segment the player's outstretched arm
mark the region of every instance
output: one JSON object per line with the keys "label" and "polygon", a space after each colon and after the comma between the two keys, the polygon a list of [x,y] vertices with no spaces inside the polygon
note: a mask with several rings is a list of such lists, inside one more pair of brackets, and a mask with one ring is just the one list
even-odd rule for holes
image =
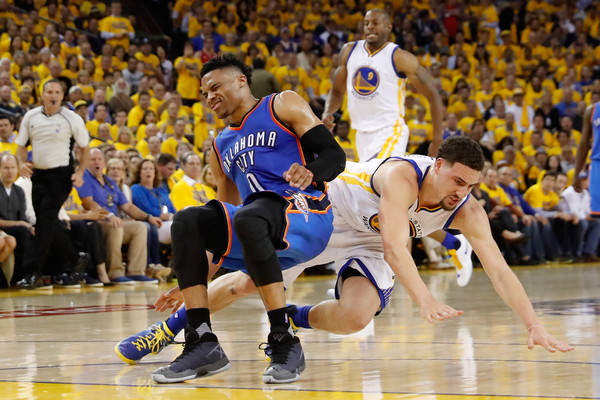
{"label": "player's outstretched arm", "polygon": [[340,54],[340,64],[337,68],[333,80],[332,87],[327,97],[322,118],[323,124],[332,132],[335,127],[333,113],[339,110],[343,102],[346,91],[347,70],[346,65],[351,50],[354,46],[356,42],[348,42],[342,48]]}
{"label": "player's outstretched arm", "polygon": [[433,139],[428,152],[429,156],[436,157],[438,148],[441,144],[443,135],[443,106],[441,98],[430,74],[424,67],[420,65],[419,61],[412,53],[399,49],[394,52],[394,61],[398,72],[404,73],[419,93],[425,96],[429,103],[433,126]]}
{"label": "player's outstretched arm", "polygon": [[504,301],[520,318],[528,330],[528,346],[531,350],[535,345],[539,345],[551,352],[558,350],[562,352],[571,351],[573,347],[552,337],[546,330],[538,318],[528,297],[521,283],[506,262],[492,236],[487,216],[484,210],[474,197],[470,197],[466,203],[458,212],[450,228],[460,229],[470,243],[481,262],[484,269],[491,280],[496,291]]}
{"label": "player's outstretched arm", "polygon": [[379,211],[379,219],[384,252],[384,258],[393,271],[396,277],[414,302],[419,306],[421,316],[431,324],[435,320],[440,321],[461,315],[463,311],[458,311],[449,306],[439,302],[434,298],[421,278],[410,252],[406,246],[409,235],[408,209],[417,196],[418,188],[416,174],[410,163],[392,163],[382,165],[375,178],[375,187],[381,195],[381,201]]}

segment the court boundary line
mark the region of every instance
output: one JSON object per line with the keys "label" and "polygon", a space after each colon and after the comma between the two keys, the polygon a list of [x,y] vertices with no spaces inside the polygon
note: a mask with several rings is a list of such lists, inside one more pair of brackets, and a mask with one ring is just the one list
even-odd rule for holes
{"label": "court boundary line", "polygon": [[[584,400],[598,400],[600,397],[583,397],[565,396],[525,395],[487,394],[466,394],[448,393],[426,392],[379,391],[356,391],[348,390],[342,391],[327,389],[306,389],[295,387],[290,387],[274,386],[272,391],[309,392],[328,393],[375,394],[406,395],[452,396],[463,397],[496,397],[517,398],[540,399],[561,399]],[[240,390],[259,391],[264,392],[264,388],[218,386],[199,386],[191,384],[182,385],[172,384],[167,385],[155,383],[148,385],[118,384],[106,383],[79,383],[48,381],[20,381],[0,379],[0,382],[9,383],[53,384],[58,385],[76,385],[95,386],[118,387],[130,387],[135,388],[142,387],[146,388],[151,387],[156,387],[184,389],[199,389],[218,390],[222,389],[231,390]]]}

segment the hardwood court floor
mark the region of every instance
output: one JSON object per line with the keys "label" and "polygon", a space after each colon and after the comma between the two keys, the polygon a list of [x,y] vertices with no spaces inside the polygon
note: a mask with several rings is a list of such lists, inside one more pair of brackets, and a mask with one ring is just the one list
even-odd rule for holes
{"label": "hardwood court floor", "polygon": [[[460,318],[430,325],[420,318],[416,307],[398,285],[387,309],[364,330],[354,335],[342,336],[311,330],[300,331],[308,366],[300,381],[285,385],[264,385],[260,376],[267,364],[263,354],[256,346],[266,338],[268,328],[260,300],[254,297],[239,301],[213,317],[213,326],[232,363],[230,370],[212,377],[171,385],[159,385],[151,381],[150,371],[174,359],[182,349],[179,345],[170,346],[157,355],[147,357],[137,366],[124,365],[112,350],[119,340],[169,315],[155,313],[149,306],[166,286],[156,288],[54,289],[53,293],[0,291],[0,399],[275,399],[279,400],[326,399],[427,399],[448,400],[472,398],[512,399],[517,398],[600,398],[600,266],[579,265],[554,267],[515,268],[542,319],[551,333],[575,346],[575,350],[566,354],[551,354],[540,348],[531,351],[526,348],[526,330],[495,293],[488,278],[481,269],[475,271],[471,283],[465,288],[458,288],[452,271],[423,272],[423,277],[435,297],[466,313]],[[333,279],[313,278],[298,280],[287,294],[292,303],[309,304],[324,299]]]}

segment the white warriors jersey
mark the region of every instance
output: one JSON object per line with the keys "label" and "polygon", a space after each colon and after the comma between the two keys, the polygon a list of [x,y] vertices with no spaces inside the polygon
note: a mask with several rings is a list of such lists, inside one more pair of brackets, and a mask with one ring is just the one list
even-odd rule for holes
{"label": "white warriors jersey", "polygon": [[400,47],[390,41],[372,55],[367,48],[365,40],[360,40],[355,43],[348,56],[347,65],[348,76],[347,81],[347,104],[352,128],[358,131],[369,132],[378,130],[385,127],[400,125],[404,125],[404,109],[406,76],[397,74],[392,54]]}
{"label": "white warriors jersey", "polygon": [[[328,194],[332,204],[342,218],[356,230],[363,232],[380,233],[379,222],[379,216],[380,196],[373,187],[372,182],[373,175],[382,164],[388,162],[410,162],[417,173],[419,188],[435,162],[435,158],[419,155],[411,155],[400,157],[391,157],[384,160],[380,159],[374,159],[363,163],[347,162],[345,170],[334,180],[328,184]],[[449,227],[456,213],[469,198],[469,194],[451,211],[446,211],[439,206],[433,207],[424,206],[419,204],[419,197],[409,208],[408,213],[411,237],[422,237],[440,229]]]}

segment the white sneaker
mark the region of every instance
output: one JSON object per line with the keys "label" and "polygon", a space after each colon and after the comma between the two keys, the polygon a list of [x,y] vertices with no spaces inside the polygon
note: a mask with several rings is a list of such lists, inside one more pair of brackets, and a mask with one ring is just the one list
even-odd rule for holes
{"label": "white sneaker", "polygon": [[451,249],[448,251],[451,256],[457,272],[457,282],[459,286],[463,287],[467,285],[471,278],[473,269],[473,265],[471,257],[473,251],[472,247],[465,237],[461,234],[455,236],[460,242],[459,248],[455,250]]}

